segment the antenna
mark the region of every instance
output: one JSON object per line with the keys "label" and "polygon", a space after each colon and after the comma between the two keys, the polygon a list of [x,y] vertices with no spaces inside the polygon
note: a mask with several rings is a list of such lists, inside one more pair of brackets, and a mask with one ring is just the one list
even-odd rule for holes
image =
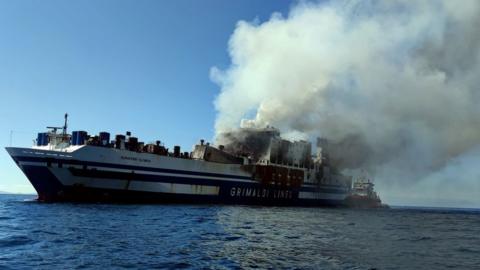
{"label": "antenna", "polygon": [[63,135],[65,136],[67,133],[67,127],[68,113],[65,113],[65,120],[63,128]]}

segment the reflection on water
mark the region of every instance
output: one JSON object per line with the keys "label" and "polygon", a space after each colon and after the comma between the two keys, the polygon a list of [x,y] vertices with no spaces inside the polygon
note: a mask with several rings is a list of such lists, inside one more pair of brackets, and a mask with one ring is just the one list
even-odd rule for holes
{"label": "reflection on water", "polygon": [[[257,266],[261,268],[269,267],[273,263],[276,267],[321,268],[335,268],[349,265],[338,260],[335,256],[331,256],[328,246],[344,236],[329,225],[333,222],[339,225],[345,224],[345,215],[328,216],[328,211],[336,211],[338,210],[311,208],[263,208],[241,207],[227,207],[218,211],[218,222],[229,237],[228,241],[223,242],[222,254],[227,257],[239,263],[241,267],[253,267]],[[328,221],[327,217],[334,220]]]}

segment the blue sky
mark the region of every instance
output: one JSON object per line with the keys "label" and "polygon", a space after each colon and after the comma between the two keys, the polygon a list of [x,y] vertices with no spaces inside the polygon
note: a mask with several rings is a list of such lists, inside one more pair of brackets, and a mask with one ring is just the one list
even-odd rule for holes
{"label": "blue sky", "polygon": [[[212,66],[223,68],[230,64],[227,51],[228,41],[238,20],[267,20],[273,12],[287,13],[292,2],[288,1],[262,0],[227,1],[223,0],[185,1],[112,1],[0,1],[0,145],[8,147],[13,130],[13,146],[30,146],[37,132],[44,130],[47,125],[62,125],[64,112],[70,113],[70,130],[86,130],[92,133],[106,130],[115,133],[124,133],[127,129],[145,141],[160,139],[168,146],[178,144],[188,149],[201,138],[212,138],[215,116],[213,101],[220,88],[209,79],[209,71]],[[0,190],[14,192],[33,192],[33,188],[4,150],[0,150]]]}

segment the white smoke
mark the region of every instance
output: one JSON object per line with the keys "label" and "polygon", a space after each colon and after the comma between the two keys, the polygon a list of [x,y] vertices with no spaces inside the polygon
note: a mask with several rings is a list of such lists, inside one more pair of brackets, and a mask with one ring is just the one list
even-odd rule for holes
{"label": "white smoke", "polygon": [[[435,188],[437,196],[480,206],[479,174],[477,166],[456,166],[457,174],[451,172],[451,160],[480,165],[480,156],[471,154],[462,158],[469,151],[480,144],[480,4],[477,0],[450,1],[340,1],[321,3],[299,2],[285,18],[276,12],[264,23],[239,21],[229,43],[231,66],[223,71],[212,67],[211,78],[220,85],[221,91],[215,102],[218,113],[215,127],[217,134],[237,128],[242,120],[245,125],[262,127],[271,124],[286,133],[314,138],[319,135],[340,144],[351,145],[350,138],[363,149],[361,165],[375,173],[377,185],[384,196],[393,197],[407,190],[411,200],[422,198],[428,187]],[[446,170],[452,175],[452,183],[466,174],[473,178],[458,182],[458,190],[473,188],[469,198],[459,198],[460,194],[451,190],[456,185],[448,185],[442,189],[444,182],[431,179]],[[343,158],[353,157],[358,160],[359,155],[345,152]],[[469,174],[464,170],[476,170]]]}

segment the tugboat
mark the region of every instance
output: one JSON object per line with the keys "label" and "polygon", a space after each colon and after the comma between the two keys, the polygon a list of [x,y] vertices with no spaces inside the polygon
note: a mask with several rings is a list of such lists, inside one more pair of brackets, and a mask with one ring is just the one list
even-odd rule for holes
{"label": "tugboat", "polygon": [[351,191],[345,200],[347,206],[354,208],[388,208],[388,205],[382,203],[381,199],[378,195],[374,190],[374,183],[368,177],[364,176],[360,176],[353,182],[353,186]]}

